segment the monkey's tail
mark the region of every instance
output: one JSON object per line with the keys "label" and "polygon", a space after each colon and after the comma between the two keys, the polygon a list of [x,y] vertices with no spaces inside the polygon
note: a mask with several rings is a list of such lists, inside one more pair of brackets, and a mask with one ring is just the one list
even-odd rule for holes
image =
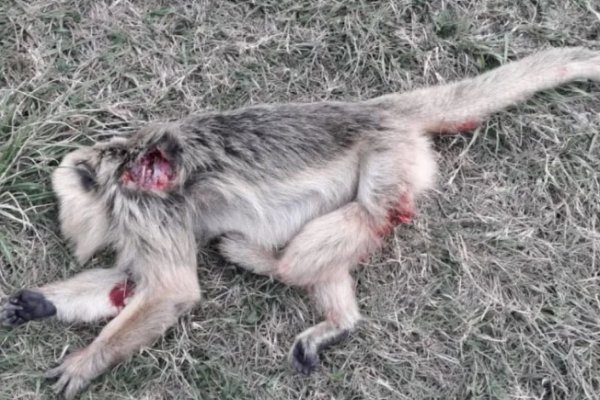
{"label": "monkey's tail", "polygon": [[571,81],[591,79],[600,81],[600,52],[582,48],[555,48],[536,53],[518,61],[509,63],[474,78],[440,86],[421,89],[403,94],[390,94],[371,100],[400,114],[417,115],[417,123],[420,129],[434,133],[470,131],[490,115],[529,98],[539,91],[550,89]]}

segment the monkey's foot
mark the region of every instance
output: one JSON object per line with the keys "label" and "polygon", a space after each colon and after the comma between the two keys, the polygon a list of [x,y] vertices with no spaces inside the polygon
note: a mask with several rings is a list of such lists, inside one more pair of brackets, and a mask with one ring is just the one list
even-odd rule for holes
{"label": "monkey's foot", "polygon": [[290,354],[290,361],[295,369],[305,375],[310,375],[318,367],[319,363],[318,347],[310,337],[301,337],[296,339],[296,341],[292,347]]}
{"label": "monkey's foot", "polygon": [[323,332],[319,327],[328,324],[327,322],[308,329],[297,337],[289,355],[290,361],[295,369],[303,374],[308,375],[318,368],[319,364],[319,353],[325,349],[347,338],[350,331],[346,329],[335,329]]}
{"label": "monkey's foot", "polygon": [[47,300],[43,294],[29,290],[22,290],[9,298],[7,303],[0,308],[0,325],[5,326],[12,327],[20,325],[32,320],[44,318],[52,316],[56,314],[56,307],[51,302]]}

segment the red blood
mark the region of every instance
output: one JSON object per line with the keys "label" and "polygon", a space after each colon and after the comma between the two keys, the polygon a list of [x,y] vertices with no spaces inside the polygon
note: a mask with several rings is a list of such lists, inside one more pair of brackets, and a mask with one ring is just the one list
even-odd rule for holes
{"label": "red blood", "polygon": [[115,285],[109,294],[109,298],[112,304],[120,310],[125,307],[125,299],[132,296],[134,293],[134,283],[128,279],[126,283],[119,283]]}
{"label": "red blood", "polygon": [[413,211],[409,210],[401,209],[395,209],[390,212],[389,217],[390,224],[394,225],[407,224],[411,222],[414,215]]}
{"label": "red blood", "polygon": [[386,224],[379,227],[374,230],[375,235],[379,237],[384,237],[390,235],[393,231],[393,225],[389,223],[386,223]]}
{"label": "red blood", "polygon": [[129,170],[126,170],[123,174],[121,178],[123,183],[124,184],[126,185],[133,182],[133,178]]}
{"label": "red blood", "polygon": [[387,221],[385,223],[374,230],[375,234],[380,237],[386,236],[392,233],[395,226],[402,224],[407,224],[411,222],[414,216],[414,209],[411,194],[406,193],[401,196],[400,202],[388,211]]}
{"label": "red blood", "polygon": [[474,130],[480,126],[480,122],[475,120],[469,120],[455,126],[454,130],[457,132],[462,133],[466,133],[470,132]]}
{"label": "red blood", "polygon": [[434,131],[438,133],[467,133],[471,132],[480,126],[480,121],[476,120],[467,120],[460,123],[446,123],[441,125]]}
{"label": "red blood", "polygon": [[147,190],[154,190],[163,191],[168,189],[176,175],[169,161],[160,149],[155,149],[145,154],[143,157],[131,165],[122,175],[122,182],[127,185],[132,183],[136,185],[138,189]]}

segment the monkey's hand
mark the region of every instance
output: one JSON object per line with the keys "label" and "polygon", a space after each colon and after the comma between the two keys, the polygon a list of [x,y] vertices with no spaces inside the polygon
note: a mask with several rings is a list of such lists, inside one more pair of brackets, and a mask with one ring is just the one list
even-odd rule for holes
{"label": "monkey's hand", "polygon": [[104,361],[105,359],[100,352],[96,351],[93,344],[67,356],[59,366],[47,372],[44,376],[49,379],[58,378],[57,382],[53,386],[54,391],[58,394],[63,393],[65,399],[69,400],[74,398],[75,396],[89,385],[91,381],[97,377],[108,368]]}
{"label": "monkey's hand", "polygon": [[10,327],[14,327],[25,323],[32,320],[45,318],[56,315],[57,310],[53,303],[46,299],[44,295],[35,291],[29,290],[23,290],[9,297],[8,301],[0,308],[0,325]]}

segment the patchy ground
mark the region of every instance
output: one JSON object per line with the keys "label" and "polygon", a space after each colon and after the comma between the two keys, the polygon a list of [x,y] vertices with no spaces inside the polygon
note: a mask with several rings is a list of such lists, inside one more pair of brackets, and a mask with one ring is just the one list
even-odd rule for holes
{"label": "patchy ground", "polygon": [[[366,320],[348,342],[327,352],[320,372],[308,378],[293,373],[285,359],[295,334],[318,319],[301,292],[247,273],[208,253],[199,269],[204,301],[160,341],[93,383],[82,399],[580,399],[600,397],[600,84],[582,83],[546,93],[490,120],[473,135],[436,139],[441,166],[438,190],[421,202],[415,224],[398,229],[383,253],[357,272],[360,305]],[[80,144],[131,131],[150,121],[172,119],[200,110],[226,109],[263,102],[362,99],[470,76],[548,46],[579,45],[600,48],[600,4],[594,0],[368,1],[257,0],[253,1],[3,0],[0,5],[0,299],[21,288],[69,276],[79,270],[58,234],[55,203],[49,185],[49,174],[64,152]],[[39,375],[66,353],[89,343],[102,326],[66,326],[51,321],[0,332],[0,399],[52,399],[50,387]],[[93,261],[100,266],[110,261],[110,254]]]}

